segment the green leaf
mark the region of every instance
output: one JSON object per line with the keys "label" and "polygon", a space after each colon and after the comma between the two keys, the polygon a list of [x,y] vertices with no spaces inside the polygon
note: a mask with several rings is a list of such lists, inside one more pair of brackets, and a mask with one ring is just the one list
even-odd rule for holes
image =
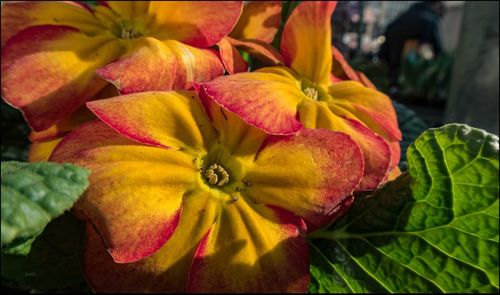
{"label": "green leaf", "polygon": [[1,162],[1,239],[2,253],[21,254],[27,254],[35,237],[40,234],[45,227],[52,219],[57,217],[73,206],[76,200],[88,186],[88,176],[90,172],[86,169],[69,164],[43,163]]}
{"label": "green leaf", "polygon": [[44,230],[42,234],[36,238],[28,255],[13,255],[1,254],[1,273],[2,285],[7,286],[16,290],[23,290],[39,292],[67,292],[90,293],[83,274],[82,259],[84,236],[84,224],[75,218],[71,214],[67,213],[52,221]]}
{"label": "green leaf", "polygon": [[499,226],[498,213],[499,174],[498,157],[499,145],[497,136],[464,125],[450,124],[438,129],[430,129],[422,134],[408,150],[409,174],[404,174],[375,192],[372,196],[364,196],[357,199],[348,213],[328,230],[322,230],[311,234],[311,280],[310,291],[317,292],[498,292],[499,280]]}

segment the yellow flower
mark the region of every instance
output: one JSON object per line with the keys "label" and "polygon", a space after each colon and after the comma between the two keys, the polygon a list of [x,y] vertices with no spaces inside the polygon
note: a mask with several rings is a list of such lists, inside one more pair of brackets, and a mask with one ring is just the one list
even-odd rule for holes
{"label": "yellow flower", "polygon": [[[363,85],[355,81],[340,81],[332,76],[332,72],[337,70],[338,65],[333,63],[332,53],[330,21],[336,2],[330,1],[304,1],[297,6],[285,24],[281,40],[281,52],[288,67],[278,66],[262,68],[250,73],[241,73],[220,77],[198,85],[199,95],[208,97],[227,110],[236,114],[247,123],[259,128],[270,134],[279,135],[288,135],[305,128],[323,128],[343,132],[351,136],[361,147],[365,161],[365,174],[358,190],[373,190],[389,177],[389,173],[396,168],[399,161],[401,133],[398,127],[396,114],[389,98],[375,89]],[[342,70],[349,69],[345,64]]]}
{"label": "yellow flower", "polygon": [[88,282],[95,292],[166,292],[170,291],[215,292],[306,292],[309,279],[309,269],[307,243],[304,236],[306,227],[315,228],[342,214],[352,201],[352,193],[362,178],[364,164],[359,146],[344,133],[318,129],[305,129],[293,135],[277,137],[269,136],[208,100],[199,101],[194,92],[184,91],[146,92],[89,102],[88,106],[100,119],[88,123],[68,134],[56,148],[50,160],[60,162],[70,162],[87,167],[92,171],[88,190],[75,206],[79,213],[88,220],[88,232],[84,266]]}

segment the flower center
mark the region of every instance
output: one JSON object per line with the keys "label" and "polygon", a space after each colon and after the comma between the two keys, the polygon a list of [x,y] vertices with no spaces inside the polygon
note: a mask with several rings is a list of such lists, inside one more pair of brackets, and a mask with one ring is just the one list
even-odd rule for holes
{"label": "flower center", "polygon": [[133,25],[127,22],[121,25],[121,31],[120,38],[123,39],[133,39],[142,36],[142,33],[141,33],[134,28]]}
{"label": "flower center", "polygon": [[118,38],[126,40],[138,38],[145,35],[146,31],[145,26],[141,21],[137,20],[132,20],[120,18],[113,22],[110,26],[110,32]]}
{"label": "flower center", "polygon": [[309,87],[308,87],[303,90],[303,91],[307,96],[314,100],[318,100],[318,92],[315,88]]}
{"label": "flower center", "polygon": [[217,185],[218,186],[222,186],[228,183],[229,181],[229,175],[224,168],[220,165],[216,164],[211,164],[204,172],[204,176],[208,183],[213,186]]}

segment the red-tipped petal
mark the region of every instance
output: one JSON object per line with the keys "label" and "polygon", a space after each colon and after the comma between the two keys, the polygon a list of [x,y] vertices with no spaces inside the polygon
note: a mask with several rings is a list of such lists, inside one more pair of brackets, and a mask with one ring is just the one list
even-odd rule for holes
{"label": "red-tipped petal", "polygon": [[299,73],[315,83],[325,85],[329,84],[332,65],[331,38],[331,17],[336,5],[336,1],[302,1],[294,10],[288,19],[283,30],[281,41],[281,53],[285,60],[286,64],[295,70]]}
{"label": "red-tipped petal", "polygon": [[95,225],[115,262],[126,263],[139,260],[152,254],[162,247],[173,233],[178,223],[182,209],[181,204],[183,196],[195,184],[198,171],[190,155],[180,152],[138,144],[120,135],[100,121],[96,120],[88,123],[70,133],[61,141],[52,154],[50,160],[57,162],[69,162],[90,169],[89,188],[74,206]]}
{"label": "red-tipped petal", "polygon": [[231,74],[248,71],[248,65],[236,48],[229,42],[228,37],[225,37],[217,44],[219,48],[220,56],[225,68],[229,74]]}
{"label": "red-tipped petal", "polygon": [[256,159],[254,168],[250,170],[245,178],[249,185],[242,193],[257,203],[276,205],[293,212],[316,226],[320,225],[336,217],[336,211],[346,199],[350,198],[354,190],[358,185],[363,177],[364,165],[363,157],[359,147],[347,134],[321,129],[304,129],[296,134],[285,137],[271,137],[265,144]]}
{"label": "red-tipped petal", "polygon": [[185,198],[183,202],[183,208],[180,221],[174,233],[166,243],[154,254],[137,262],[122,264],[115,263],[103,244],[101,238],[92,227],[88,226],[84,260],[84,271],[88,282],[93,291],[98,292],[112,293],[133,292],[137,293],[152,292],[156,293],[185,292],[186,288],[189,270],[197,247],[203,237],[210,228],[220,212],[220,202],[217,201],[206,192],[200,191]]}
{"label": "red-tipped petal", "polygon": [[196,85],[196,87],[199,92],[199,96],[204,108],[211,120],[213,125],[219,134],[219,139],[227,150],[234,156],[249,156],[253,157],[257,152],[268,135],[261,130],[245,123],[243,120],[233,113],[226,110],[208,97],[200,89],[201,85]]}
{"label": "red-tipped petal", "polygon": [[68,1],[3,1],[1,9],[1,45],[3,46],[8,39],[28,27],[42,25],[61,25],[70,26],[89,34],[94,34],[104,29],[97,19],[93,16],[91,12],[84,8],[76,2]]}
{"label": "red-tipped petal", "polygon": [[359,146],[363,154],[364,162],[364,173],[363,178],[360,184],[355,190],[359,191],[371,190],[377,188],[386,177],[390,167],[391,155],[391,151],[387,142],[381,137],[359,122],[351,119],[339,116],[330,110],[328,104],[324,102],[319,102],[307,101],[299,107],[300,120],[308,128],[323,128],[331,130],[338,131],[348,134]]}
{"label": "red-tipped petal", "polygon": [[261,129],[270,134],[281,135],[291,134],[301,129],[302,125],[296,118],[297,106],[300,101],[305,97],[300,90],[299,82],[282,76],[271,73],[267,73],[251,72],[219,77],[209,82],[201,84],[200,89],[208,97],[226,109],[236,114],[240,117],[247,123],[253,126]]}
{"label": "red-tipped petal", "polygon": [[351,81],[345,81],[334,84],[329,87],[329,93],[332,98],[329,102],[333,111],[339,115],[343,115],[362,122],[368,127],[389,141],[399,141],[402,137],[401,131],[399,130],[396,113],[388,96],[381,92],[361,85],[359,83]]}
{"label": "red-tipped petal", "polygon": [[241,39],[235,39],[230,37],[226,37],[232,45],[243,49],[247,51],[253,56],[260,60],[267,65],[277,65],[284,64],[283,58],[277,50],[271,45],[259,40]]}
{"label": "red-tipped petal", "polygon": [[202,148],[208,148],[215,139],[215,133],[206,114],[193,91],[171,91],[167,92],[143,92],[102,100],[88,102],[87,106],[98,118],[124,136],[145,144],[160,147],[168,147],[176,149],[182,149],[188,152],[198,153]]}
{"label": "red-tipped petal", "polygon": [[122,94],[147,91],[161,91],[190,89],[192,86],[192,82],[203,82],[208,81],[224,73],[224,69],[217,55],[210,49],[200,49],[189,46],[177,41],[173,40],[160,41],[156,39],[147,37],[135,41],[133,46],[124,57],[96,71],[103,78],[114,84]]}
{"label": "red-tipped petal", "polygon": [[41,131],[69,116],[74,111],[83,105],[85,101],[90,99],[104,87],[107,83],[95,74],[95,70],[118,56],[121,52],[121,47],[118,41],[114,41],[105,36],[88,37],[72,27],[47,25],[31,27],[19,33],[10,39],[2,49],[1,58],[1,86],[3,98],[10,104],[22,110],[26,119],[31,127],[36,131]]}
{"label": "red-tipped petal", "polygon": [[354,70],[347,62],[344,58],[341,52],[336,48],[332,45],[332,54],[333,58],[332,71],[333,76],[330,80],[334,83],[346,80],[351,80],[359,82],[365,86],[376,90],[375,85],[362,73]]}
{"label": "red-tipped petal", "polygon": [[208,47],[213,45],[220,41],[223,37],[229,34],[236,24],[243,7],[243,1],[150,1],[149,14],[154,16],[155,21],[151,28],[152,35],[160,40],[173,39],[197,47]]}

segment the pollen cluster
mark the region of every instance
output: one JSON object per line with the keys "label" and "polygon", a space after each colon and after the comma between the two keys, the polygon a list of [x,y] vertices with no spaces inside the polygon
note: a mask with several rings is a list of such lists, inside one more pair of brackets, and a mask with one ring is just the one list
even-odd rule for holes
{"label": "pollen cluster", "polygon": [[222,166],[221,166],[217,164],[213,164],[208,167],[208,168],[204,173],[205,178],[208,182],[209,184],[213,185],[222,186],[228,183],[229,181],[229,175]]}
{"label": "pollen cluster", "polygon": [[315,88],[309,87],[303,90],[303,92],[309,97],[314,100],[318,100],[318,92]]}

